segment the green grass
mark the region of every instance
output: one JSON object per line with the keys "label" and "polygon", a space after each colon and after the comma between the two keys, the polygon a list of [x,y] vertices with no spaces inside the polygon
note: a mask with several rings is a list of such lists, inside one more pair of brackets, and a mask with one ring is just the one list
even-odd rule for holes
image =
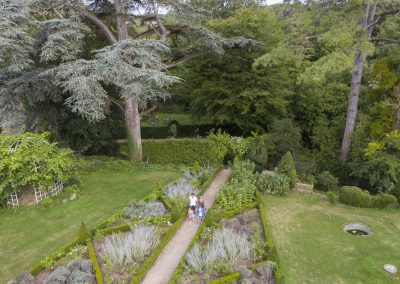
{"label": "green grass", "polygon": [[129,162],[92,159],[87,163],[85,167],[80,169],[79,181],[80,181],[77,199],[73,201],[69,201],[65,204],[56,204],[50,208],[43,208],[39,206],[21,207],[16,210],[6,209],[0,210],[0,222],[1,226],[0,239],[0,283],[5,283],[11,278],[23,271],[27,271],[36,262],[77,235],[81,220],[85,222],[88,228],[92,227],[98,222],[126,204],[130,199],[142,199],[153,190],[157,183],[166,184],[179,176],[178,170],[171,168],[156,166],[131,166]]}
{"label": "green grass", "polygon": [[[267,215],[272,231],[272,236],[277,247],[281,262],[281,268],[288,284],[295,283],[368,283],[374,284],[379,283],[400,283],[400,275],[393,276],[384,271],[382,267],[384,263],[393,263],[400,269],[400,209],[383,210],[352,207],[340,204],[330,205],[325,196],[307,193],[292,193],[285,198],[270,196],[266,197]],[[344,232],[342,228],[344,224],[350,222],[361,222],[371,226],[373,234],[367,237],[356,237]]]}
{"label": "green grass", "polygon": [[141,123],[142,128],[143,127],[159,127],[166,126],[168,125],[170,121],[176,121],[181,125],[192,125],[211,124],[212,122],[206,119],[199,120],[192,117],[191,114],[184,114],[186,113],[181,114],[173,113],[174,114],[166,113],[156,113],[154,114],[158,117],[155,119],[144,118]]}

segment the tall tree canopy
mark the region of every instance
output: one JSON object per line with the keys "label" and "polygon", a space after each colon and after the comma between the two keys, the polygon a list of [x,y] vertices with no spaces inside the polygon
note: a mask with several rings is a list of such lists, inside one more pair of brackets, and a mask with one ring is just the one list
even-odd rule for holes
{"label": "tall tree canopy", "polygon": [[[136,143],[130,143],[137,161],[142,159],[140,127],[140,109],[144,109],[149,102],[165,98],[168,94],[167,89],[173,84],[179,82],[178,78],[167,74],[166,70],[183,63],[205,52],[223,53],[225,48],[250,45],[255,43],[242,37],[227,39],[201,26],[202,16],[185,1],[175,0],[146,1],[128,0],[103,1],[61,0],[50,1],[38,0],[0,0],[0,26],[2,31],[0,41],[1,86],[0,92],[1,122],[16,127],[24,123],[29,129],[37,117],[37,109],[44,102],[63,102],[73,111],[94,122],[104,119],[111,103],[117,104],[124,112],[128,135]],[[110,86],[117,89],[119,94],[111,94],[106,90]],[[175,49],[171,52],[169,43],[181,41],[181,45],[174,45]],[[36,114],[34,118],[27,116],[31,111]]]}

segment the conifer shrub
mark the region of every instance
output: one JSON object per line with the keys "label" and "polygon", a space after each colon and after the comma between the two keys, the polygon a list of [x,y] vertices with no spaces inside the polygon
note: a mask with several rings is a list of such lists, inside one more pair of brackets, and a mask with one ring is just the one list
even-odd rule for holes
{"label": "conifer shrub", "polygon": [[292,189],[295,187],[297,179],[297,173],[291,152],[287,152],[282,158],[278,164],[278,173],[283,174],[289,177],[290,181],[290,188]]}
{"label": "conifer shrub", "polygon": [[268,161],[267,142],[267,138],[266,134],[261,136],[257,136],[252,142],[249,146],[249,149],[246,155],[246,158],[255,163],[256,169],[259,173],[260,172],[266,168]]}

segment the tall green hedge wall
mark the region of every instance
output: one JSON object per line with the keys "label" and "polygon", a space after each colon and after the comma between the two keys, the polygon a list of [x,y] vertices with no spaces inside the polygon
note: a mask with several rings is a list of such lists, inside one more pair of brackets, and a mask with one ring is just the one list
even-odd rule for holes
{"label": "tall green hedge wall", "polygon": [[212,143],[206,139],[161,139],[159,140],[143,140],[143,155],[145,162],[148,158],[149,163],[170,164],[184,164],[191,165],[196,161],[203,165],[209,163],[215,165],[223,163],[217,159],[215,153],[216,150]]}

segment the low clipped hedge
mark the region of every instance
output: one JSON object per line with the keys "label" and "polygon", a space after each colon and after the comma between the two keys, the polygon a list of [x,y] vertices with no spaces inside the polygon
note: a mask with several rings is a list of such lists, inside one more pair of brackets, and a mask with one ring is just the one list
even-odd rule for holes
{"label": "low clipped hedge", "polygon": [[286,283],[286,281],[283,275],[282,274],[280,267],[280,259],[276,248],[272,239],[270,226],[269,226],[266,214],[266,209],[264,201],[262,196],[257,190],[256,194],[256,198],[259,208],[263,227],[268,253],[267,259],[271,261],[275,262],[274,273],[275,279],[277,283]]}
{"label": "low clipped hedge", "polygon": [[233,273],[228,275],[211,281],[210,280],[209,284],[227,284],[236,283],[236,282],[239,278],[241,275],[241,273],[239,272],[235,272]]}
{"label": "low clipped hedge", "polygon": [[73,247],[79,244],[82,244],[82,240],[77,237],[67,243],[46,257],[42,260],[38,262],[31,267],[30,272],[32,275],[36,275],[40,273],[42,271],[48,268],[48,261],[52,261],[53,262],[58,260],[65,256]]}
{"label": "low clipped hedge", "polygon": [[396,197],[390,194],[385,193],[376,195],[372,195],[367,191],[357,187],[353,186],[343,186],[339,193],[339,199],[341,203],[352,206],[366,208],[370,207],[371,208],[383,208],[394,205],[397,203]]}
{"label": "low clipped hedge", "polygon": [[88,241],[87,245],[88,253],[90,260],[92,261],[93,269],[95,272],[95,276],[97,284],[103,284],[103,277],[95,254],[93,245],[91,241]]}
{"label": "low clipped hedge", "polygon": [[196,161],[200,164],[211,164],[215,165],[223,163],[216,158],[216,149],[211,142],[206,139],[161,139],[159,140],[143,140],[143,154],[144,160],[148,160],[150,163],[167,164],[180,164],[193,165]]}

